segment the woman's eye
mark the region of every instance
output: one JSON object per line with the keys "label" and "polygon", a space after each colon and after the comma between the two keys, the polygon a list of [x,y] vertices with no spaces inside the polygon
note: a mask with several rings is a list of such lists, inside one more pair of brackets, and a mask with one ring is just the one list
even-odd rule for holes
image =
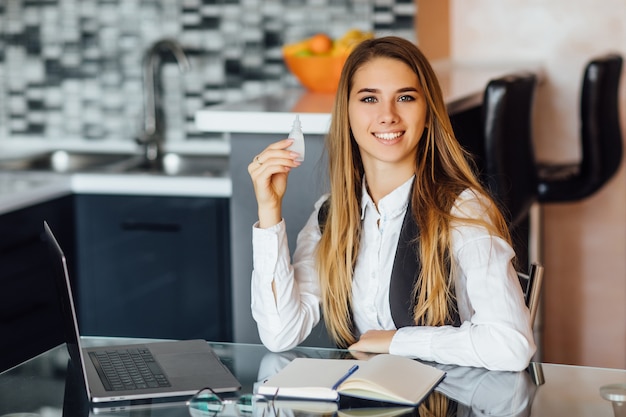
{"label": "woman's eye", "polygon": [[361,99],[362,102],[369,103],[373,103],[377,101],[375,97],[371,96],[366,96]]}
{"label": "woman's eye", "polygon": [[414,97],[407,95],[403,95],[398,98],[398,101],[411,101],[415,100]]}

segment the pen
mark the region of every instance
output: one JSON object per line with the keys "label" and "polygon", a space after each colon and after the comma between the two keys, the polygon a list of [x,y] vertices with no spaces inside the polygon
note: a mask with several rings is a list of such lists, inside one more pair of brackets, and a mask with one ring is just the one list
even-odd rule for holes
{"label": "pen", "polygon": [[332,386],[331,390],[336,390],[339,386],[342,383],[358,370],[359,366],[358,365],[354,365]]}

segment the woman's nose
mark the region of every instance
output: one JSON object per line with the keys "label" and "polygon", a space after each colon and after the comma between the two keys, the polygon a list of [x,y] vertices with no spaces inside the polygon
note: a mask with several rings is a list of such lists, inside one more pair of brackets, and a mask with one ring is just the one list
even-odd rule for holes
{"label": "woman's nose", "polygon": [[381,111],[378,117],[379,123],[388,124],[396,123],[398,120],[398,114],[394,105],[392,104],[384,104],[380,107]]}

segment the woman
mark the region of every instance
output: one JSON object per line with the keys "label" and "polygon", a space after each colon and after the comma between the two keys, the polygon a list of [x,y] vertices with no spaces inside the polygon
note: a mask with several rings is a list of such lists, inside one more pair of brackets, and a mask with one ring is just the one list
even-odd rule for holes
{"label": "woman", "polygon": [[252,279],[252,310],[262,341],[272,351],[288,350],[304,340],[323,315],[327,329],[338,346],[361,352],[387,352],[441,363],[515,371],[525,369],[535,349],[529,316],[513,264],[514,254],[504,217],[477,179],[454,136],[438,82],[429,63],[413,43],[397,37],[385,37],[362,42],[348,57],[341,75],[326,144],[330,178],[330,195],[319,199],[311,216],[299,235],[292,264],[290,258],[281,206],[290,170],[299,166],[296,153],[286,150],[292,142],[287,139],[272,144],[255,157],[248,169],[253,182],[258,205],[259,222],[253,228],[254,269]]}

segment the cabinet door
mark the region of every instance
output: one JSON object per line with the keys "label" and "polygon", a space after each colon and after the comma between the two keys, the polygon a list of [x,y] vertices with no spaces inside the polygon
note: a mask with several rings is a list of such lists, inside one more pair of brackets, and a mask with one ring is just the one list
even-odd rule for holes
{"label": "cabinet door", "polygon": [[230,278],[228,199],[144,196],[76,195],[78,280],[78,314],[82,334],[106,336],[123,336],[183,339],[194,338],[230,342],[232,332]]}
{"label": "cabinet door", "polygon": [[20,363],[65,342],[54,278],[54,269],[46,243],[42,240],[44,219],[50,224],[67,253],[73,253],[73,213],[72,197],[68,196],[5,214],[0,216],[0,316],[0,371]]}

